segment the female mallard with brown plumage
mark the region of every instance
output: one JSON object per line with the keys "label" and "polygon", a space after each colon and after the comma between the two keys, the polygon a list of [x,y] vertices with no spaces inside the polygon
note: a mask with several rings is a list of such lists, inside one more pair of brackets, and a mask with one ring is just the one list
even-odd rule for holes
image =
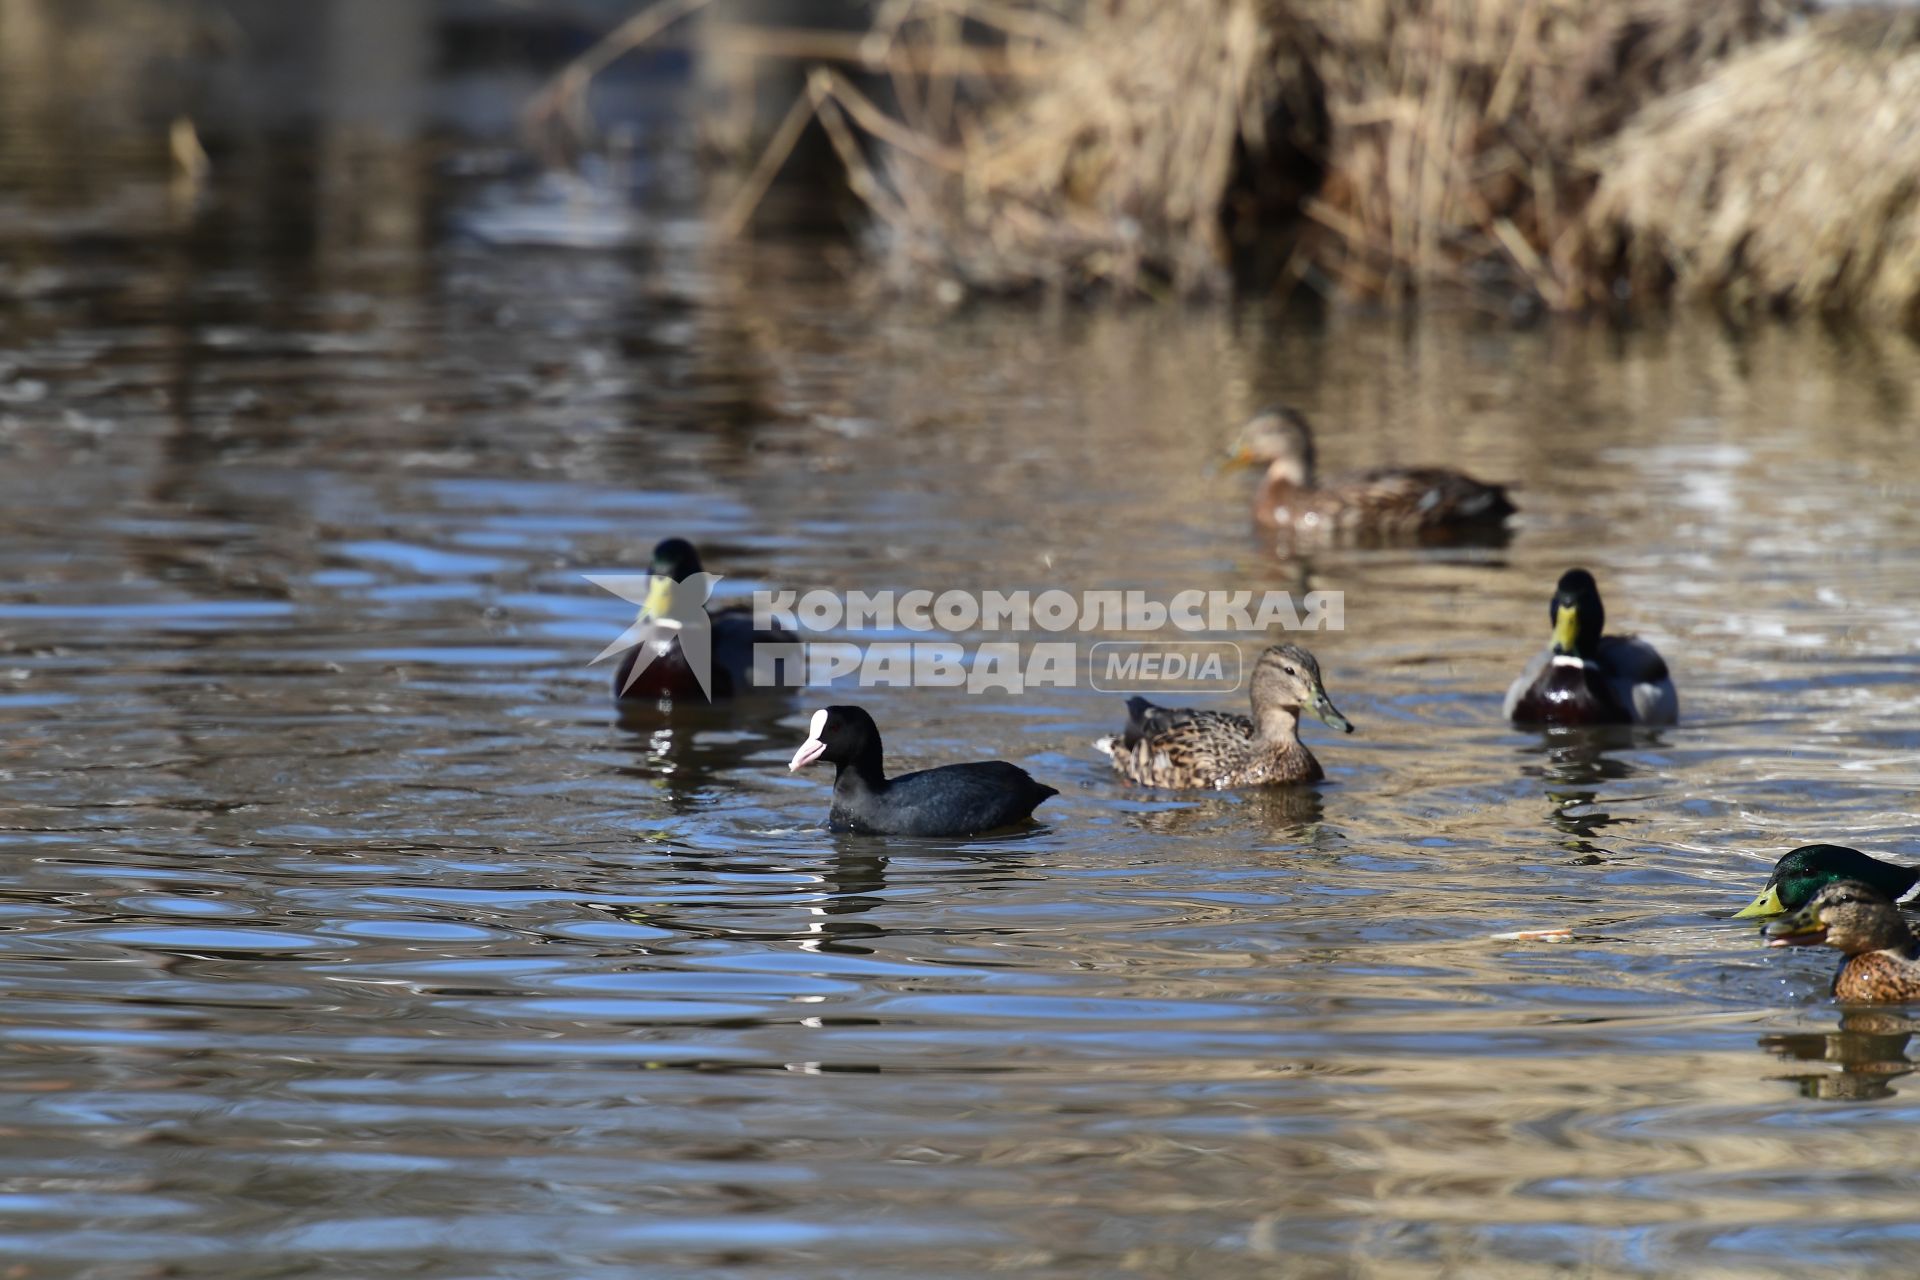
{"label": "female mallard with brown plumage", "polygon": [[1269,647],[1257,660],[1250,683],[1253,717],[1217,711],[1160,708],[1139,697],[1128,699],[1128,721],[1121,736],[1101,739],[1094,745],[1110,756],[1114,769],[1134,784],[1181,789],[1224,789],[1321,780],[1325,772],[1296,734],[1300,712],[1305,708],[1332,727],[1351,733],[1354,727],[1334,707],[1324,689],[1316,660],[1304,649],[1291,643]]}
{"label": "female mallard with brown plumage", "polygon": [[1850,880],[1827,885],[1805,907],[1765,928],[1770,947],[1827,944],[1846,956],[1834,980],[1832,994],[1841,1001],[1857,1003],[1908,1003],[1920,1001],[1920,946],[1897,906],[1868,884]]}
{"label": "female mallard with brown plumage", "polygon": [[1244,426],[1229,465],[1266,465],[1254,498],[1255,524],[1295,536],[1320,538],[1413,537],[1468,530],[1497,531],[1516,509],[1501,485],[1485,483],[1450,469],[1377,467],[1318,480],[1312,430],[1304,416],[1290,407],[1278,405],[1261,410]]}

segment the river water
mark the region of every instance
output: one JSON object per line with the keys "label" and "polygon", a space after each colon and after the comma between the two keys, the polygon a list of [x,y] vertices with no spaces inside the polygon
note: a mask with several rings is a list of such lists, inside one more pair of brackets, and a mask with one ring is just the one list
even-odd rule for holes
{"label": "river water", "polygon": [[[0,229],[0,1251],[24,1276],[389,1277],[1803,1274],[1911,1271],[1919,1130],[1905,1017],[1831,1006],[1828,954],[1766,952],[1736,909],[1787,847],[1823,839],[1912,859],[1920,686],[1915,347],[1904,338],[1685,320],[1630,331],[1439,312],[1418,321],[1020,303],[945,310],[875,296],[844,271],[845,248],[718,246],[687,201],[567,187],[480,147],[398,151],[367,174],[319,145],[232,158],[196,196],[147,155],[76,157],[13,138]],[[635,571],[663,535],[698,541],[729,599],[757,589],[1340,590],[1346,629],[1305,635],[1356,735],[1305,730],[1331,777],[1317,792],[1190,797],[1125,790],[1088,746],[1122,711],[1094,688],[841,690],[877,715],[895,768],[1004,756],[1062,790],[1031,834],[969,843],[852,839],[822,832],[827,778],[784,768],[823,692],[776,694],[724,712],[615,719],[595,654],[632,614],[582,574]],[[1276,397],[1315,416],[1327,466],[1440,461],[1513,482],[1523,512],[1506,547],[1322,550],[1283,560],[1249,534],[1246,481],[1215,470],[1234,423]],[[1544,635],[1552,581],[1576,562],[1599,575],[1613,623],[1658,643],[1682,687],[1682,726],[1583,744],[1513,730],[1498,720],[1503,686]],[[377,199],[330,186],[342,171],[375,183]]]}

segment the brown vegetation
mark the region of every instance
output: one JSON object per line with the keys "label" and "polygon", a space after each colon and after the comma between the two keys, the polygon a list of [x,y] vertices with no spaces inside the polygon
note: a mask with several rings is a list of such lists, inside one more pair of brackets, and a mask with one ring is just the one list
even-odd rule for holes
{"label": "brown vegetation", "polygon": [[1348,296],[1399,298],[1440,283],[1531,291],[1549,306],[1564,306],[1580,292],[1582,213],[1595,179],[1587,153],[1650,100],[1696,82],[1731,51],[1782,29],[1800,13],[1799,0],[1293,0],[1309,17],[1317,43],[1310,56],[1326,81],[1334,119],[1328,182],[1306,211],[1332,234],[1316,238],[1308,261],[1325,273],[1327,289]]}
{"label": "brown vegetation", "polygon": [[[903,279],[974,291],[1108,287],[1152,294],[1305,286],[1334,298],[1393,301],[1454,287],[1568,308],[1660,297],[1670,286],[1743,304],[1920,315],[1920,17],[1865,9],[1810,16],[1809,0],[884,0],[858,63],[891,85],[885,109],[838,71],[819,68],[726,216],[738,229],[801,129],[818,118],[875,218],[884,255]],[[661,0],[684,11],[701,0]]]}
{"label": "brown vegetation", "polygon": [[1814,20],[1804,31],[1746,53],[1697,88],[1644,110],[1600,156],[1603,178],[1588,214],[1591,287],[1623,286],[1642,296],[1673,287],[1729,305],[1790,311],[1859,312],[1912,324],[1920,321],[1920,12],[1842,10]]}
{"label": "brown vegetation", "polygon": [[1071,24],[1063,18],[1035,31],[1047,68],[1008,100],[988,100],[973,119],[956,117],[950,159],[934,164],[899,152],[889,158],[887,182],[902,195],[898,209],[882,207],[895,266],[988,290],[1019,289],[1036,283],[1075,289],[1099,282],[1137,290],[1203,291],[1226,284],[1227,249],[1223,225],[1235,176],[1250,151],[1270,170],[1286,168],[1319,141],[1309,123],[1301,137],[1284,136],[1297,117],[1310,118],[1316,103],[1298,92],[1300,66],[1278,75],[1276,66],[1289,51],[1283,27],[1254,0],[1167,3],[1163,0],[1107,0]]}

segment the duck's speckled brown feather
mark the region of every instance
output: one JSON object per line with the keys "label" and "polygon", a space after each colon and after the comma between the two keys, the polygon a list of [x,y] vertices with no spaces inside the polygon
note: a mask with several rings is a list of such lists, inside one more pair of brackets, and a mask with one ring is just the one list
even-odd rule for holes
{"label": "duck's speckled brown feather", "polygon": [[1135,698],[1129,702],[1130,720],[1123,739],[1110,745],[1113,767],[1130,781],[1141,785],[1186,789],[1219,789],[1321,780],[1325,773],[1310,751],[1294,735],[1261,740],[1250,717],[1217,711],[1168,710]]}
{"label": "duck's speckled brown feather", "polygon": [[1464,526],[1498,527],[1516,509],[1502,486],[1482,482],[1458,472],[1440,468],[1377,468],[1333,478],[1312,488],[1269,473],[1257,488],[1253,516],[1260,527],[1312,537],[1409,536]]}
{"label": "duck's speckled brown feather", "polygon": [[1845,958],[1835,978],[1833,993],[1838,1000],[1851,1003],[1905,1003],[1920,1002],[1920,960],[1909,950],[1879,950],[1857,954]]}

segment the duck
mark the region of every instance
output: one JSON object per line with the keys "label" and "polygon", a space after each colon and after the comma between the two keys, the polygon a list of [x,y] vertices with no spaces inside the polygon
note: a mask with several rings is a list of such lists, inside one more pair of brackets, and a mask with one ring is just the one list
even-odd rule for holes
{"label": "duck", "polygon": [[1897,902],[1920,882],[1920,869],[1880,860],[1850,847],[1827,844],[1814,844],[1797,848],[1779,858],[1762,892],[1732,918],[1748,918],[1776,915],[1802,908],[1825,886],[1844,880],[1865,883],[1892,902]]}
{"label": "duck", "polygon": [[[621,639],[627,646],[613,677],[614,696],[619,701],[696,699],[717,701],[732,698],[754,687],[754,647],[763,644],[795,645],[798,638],[781,627],[756,628],[749,604],[708,610],[704,602],[711,585],[696,547],[684,538],[668,537],[653,547],[649,570],[652,580],[640,619]],[[707,634],[708,678],[704,685],[695,661],[689,661],[686,642],[699,630],[703,618]]]}
{"label": "duck", "polygon": [[1846,956],[1833,982],[1832,994],[1841,1001],[1852,1003],[1907,1003],[1920,1001],[1920,945],[1897,906],[1873,886],[1858,880],[1842,880],[1823,887],[1799,910],[1766,926],[1764,933],[1771,947],[1825,944]]}
{"label": "duck", "polygon": [[1470,529],[1499,530],[1517,509],[1503,488],[1445,468],[1379,467],[1337,475],[1321,482],[1316,474],[1313,430],[1304,415],[1288,405],[1272,405],[1257,412],[1240,431],[1228,468],[1265,464],[1266,470],[1253,499],[1255,525],[1297,537],[1358,538],[1416,537]]}
{"label": "duck", "polygon": [[1119,736],[1099,739],[1094,746],[1109,757],[1113,768],[1132,784],[1174,789],[1225,789],[1321,781],[1325,776],[1321,765],[1296,735],[1300,713],[1306,709],[1331,727],[1351,734],[1355,727],[1336,709],[1325,691],[1318,663],[1305,648],[1289,643],[1268,647],[1256,661],[1250,681],[1251,717],[1220,711],[1162,708],[1139,696],[1127,700],[1127,725]]}
{"label": "duck", "polygon": [[1549,604],[1554,637],[1548,647],[1536,654],[1509,687],[1503,706],[1504,717],[1517,723],[1571,726],[1603,724],[1669,725],[1678,722],[1678,695],[1665,662],[1652,646],[1634,636],[1604,635],[1605,611],[1594,577],[1584,568],[1573,568],[1561,575]]}
{"label": "duck", "polygon": [[1009,762],[998,760],[945,765],[888,778],[884,772],[882,738],[873,717],[860,706],[844,705],[821,708],[811,716],[807,737],[788,763],[790,773],[819,762],[834,764],[836,772],[827,824],[829,830],[860,834],[929,837],[971,836],[1025,824],[1042,802],[1059,793]]}

